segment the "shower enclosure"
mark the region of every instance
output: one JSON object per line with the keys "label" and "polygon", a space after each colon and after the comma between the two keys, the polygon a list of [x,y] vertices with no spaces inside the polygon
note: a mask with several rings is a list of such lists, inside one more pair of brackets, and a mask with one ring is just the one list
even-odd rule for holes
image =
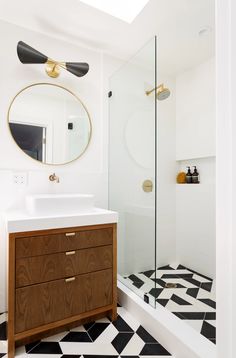
{"label": "shower enclosure", "polygon": [[[215,225],[214,202],[214,158],[199,155],[198,149],[209,144],[213,136],[205,130],[214,116],[214,102],[209,108],[209,101],[205,98],[214,98],[214,77],[209,77],[213,67],[212,61],[191,70],[187,77],[185,72],[168,77],[160,64],[157,79],[157,42],[155,37],[128,62],[123,65],[110,79],[109,178],[109,207],[119,213],[118,234],[118,268],[119,280],[157,310],[162,306],[168,311],[173,313],[173,317],[183,320],[197,332],[215,344],[216,327],[216,312],[214,270],[214,229]],[[176,174],[185,171],[188,165],[200,167],[201,179],[197,185],[176,184]],[[195,81],[205,84],[195,108],[196,86]],[[193,133],[202,128],[198,133],[199,142],[193,140]],[[199,105],[200,111],[199,119],[194,115]],[[201,127],[201,118],[204,118],[204,126]],[[184,97],[182,92],[187,88],[187,92]],[[190,138],[187,146],[185,138]],[[160,79],[165,80],[165,86]],[[203,145],[197,146],[198,142]]]}
{"label": "shower enclosure", "polygon": [[[109,209],[119,212],[118,239],[118,268],[119,280],[152,305],[155,306],[156,275],[156,244],[157,234],[156,211],[157,193],[156,188],[157,166],[157,105],[155,89],[158,85],[157,78],[157,58],[156,54],[157,42],[155,37],[148,43],[128,62],[123,65],[110,79],[110,90],[109,107],[110,113],[109,136]],[[165,98],[168,93],[159,88],[161,99]]]}

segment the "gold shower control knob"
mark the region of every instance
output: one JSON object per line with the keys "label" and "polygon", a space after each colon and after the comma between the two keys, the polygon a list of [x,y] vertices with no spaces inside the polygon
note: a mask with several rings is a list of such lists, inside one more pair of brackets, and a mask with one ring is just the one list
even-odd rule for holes
{"label": "gold shower control knob", "polygon": [[143,191],[146,192],[152,192],[153,190],[153,184],[151,180],[145,180],[142,185]]}

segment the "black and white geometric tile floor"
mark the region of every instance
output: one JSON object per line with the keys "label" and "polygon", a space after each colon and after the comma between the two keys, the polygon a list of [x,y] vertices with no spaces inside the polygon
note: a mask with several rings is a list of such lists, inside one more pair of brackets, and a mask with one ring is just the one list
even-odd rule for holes
{"label": "black and white geometric tile floor", "polygon": [[[216,306],[215,295],[213,291],[213,280],[181,265],[168,265],[155,270],[149,270],[144,272],[131,274],[131,275],[124,277],[126,284],[140,296],[145,294],[163,306],[203,335],[213,343],[216,343]],[[166,283],[172,283],[176,284],[176,288],[166,288]]]}
{"label": "black and white geometric tile floor", "polygon": [[[112,323],[108,318],[104,318],[92,323],[86,324],[73,329],[25,346],[18,348],[15,356],[18,358],[80,358],[95,358],[99,357],[122,358],[158,358],[171,357],[170,353],[160,344],[141,326],[139,322],[122,307],[118,307],[118,320]],[[6,357],[7,348],[6,325],[7,315],[3,313],[0,317],[0,357]]]}

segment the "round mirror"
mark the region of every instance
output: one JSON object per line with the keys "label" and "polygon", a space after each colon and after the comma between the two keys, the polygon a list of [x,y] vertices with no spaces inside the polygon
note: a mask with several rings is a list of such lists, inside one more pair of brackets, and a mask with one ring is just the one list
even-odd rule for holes
{"label": "round mirror", "polygon": [[84,153],[88,146],[91,138],[91,122],[89,114],[86,108],[82,102],[75,94],[61,86],[48,83],[38,83],[27,87],[21,90],[14,98],[10,106],[8,113],[8,120],[11,133],[17,145],[30,157],[43,163],[52,165],[63,164],[70,162],[78,158]]}

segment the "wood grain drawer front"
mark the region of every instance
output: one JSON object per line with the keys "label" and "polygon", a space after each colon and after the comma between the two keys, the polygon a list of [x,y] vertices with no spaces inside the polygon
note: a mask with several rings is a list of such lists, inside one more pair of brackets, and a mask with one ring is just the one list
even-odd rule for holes
{"label": "wood grain drawer front", "polygon": [[68,232],[55,234],[50,234],[39,236],[16,238],[16,258],[30,257],[42,255],[75,250],[112,244],[112,239],[113,232],[112,228],[104,228],[102,229],[95,229],[91,230],[81,231],[74,232],[73,229],[68,229]]}
{"label": "wood grain drawer front", "polygon": [[29,258],[16,259],[16,287],[20,287],[59,279],[86,273],[103,270],[112,267],[112,260],[113,248],[111,244],[107,246],[105,246],[61,253],[52,254],[52,255],[37,256]]}
{"label": "wood grain drawer front", "polygon": [[109,269],[88,274],[73,277],[70,279],[53,281],[46,283],[16,289],[15,331],[16,334],[24,331],[66,318],[101,307],[112,304],[112,270]]}

